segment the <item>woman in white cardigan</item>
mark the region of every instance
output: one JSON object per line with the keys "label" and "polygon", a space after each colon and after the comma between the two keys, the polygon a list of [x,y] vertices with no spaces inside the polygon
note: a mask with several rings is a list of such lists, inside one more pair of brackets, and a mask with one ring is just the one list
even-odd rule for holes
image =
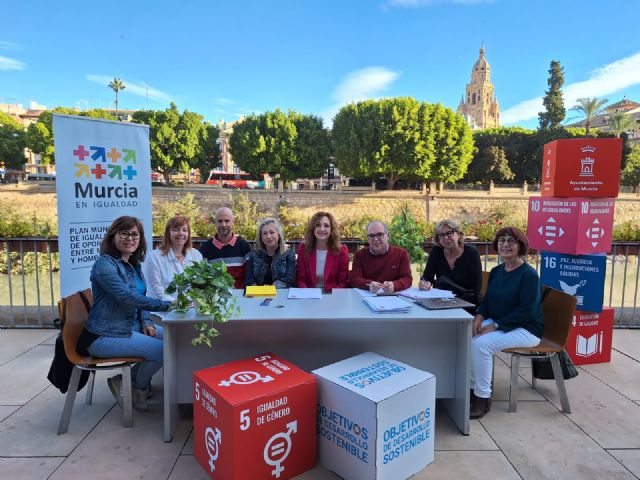
{"label": "woman in white cardigan", "polygon": [[152,251],[147,257],[143,265],[143,270],[148,289],[146,295],[157,299],[173,301],[176,295],[169,295],[164,291],[175,275],[183,272],[185,267],[199,261],[203,258],[200,252],[192,247],[190,228],[188,218],[181,215],[176,215],[167,222],[163,239],[160,246]]}

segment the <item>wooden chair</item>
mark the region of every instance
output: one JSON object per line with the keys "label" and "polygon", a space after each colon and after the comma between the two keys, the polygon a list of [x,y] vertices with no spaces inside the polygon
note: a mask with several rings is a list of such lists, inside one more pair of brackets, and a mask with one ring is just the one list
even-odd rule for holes
{"label": "wooden chair", "polygon": [[[576,306],[576,298],[568,294],[543,285],[543,298],[542,302],[544,323],[544,330],[540,344],[534,347],[505,349],[504,352],[511,354],[510,392],[509,401],[509,412],[517,412],[517,393],[519,373],[519,361],[521,356],[533,358],[549,358],[551,363],[562,407],[562,412],[571,413],[570,406],[565,386],[558,354],[563,350],[567,341]],[[535,379],[532,379],[532,388],[536,388]]]}
{"label": "wooden chair", "polygon": [[86,370],[90,372],[89,380],[87,384],[86,403],[91,404],[96,370],[122,369],[123,419],[123,427],[133,427],[132,416],[131,366],[145,359],[137,357],[123,358],[104,358],[84,357],[78,354],[76,350],[77,343],[86,322],[92,302],[92,289],[85,289],[62,299],[58,303],[58,309],[60,320],[64,323],[62,331],[63,341],[66,355],[70,362],[74,364],[57,433],[59,435],[67,432],[82,371]]}
{"label": "wooden chair", "polygon": [[482,276],[481,293],[484,298],[485,295],[488,287],[489,277],[490,272],[486,271],[482,271]]}

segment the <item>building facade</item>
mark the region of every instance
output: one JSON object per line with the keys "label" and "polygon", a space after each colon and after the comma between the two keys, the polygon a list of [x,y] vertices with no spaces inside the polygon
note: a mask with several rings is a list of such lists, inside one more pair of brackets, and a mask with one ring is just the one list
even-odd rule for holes
{"label": "building facade", "polygon": [[479,57],[473,67],[471,74],[471,81],[466,87],[466,91],[457,109],[458,113],[462,114],[473,129],[479,129],[494,128],[499,126],[500,108],[494,93],[494,86],[491,81],[490,74],[490,66],[485,57],[485,52],[483,47],[481,47]]}

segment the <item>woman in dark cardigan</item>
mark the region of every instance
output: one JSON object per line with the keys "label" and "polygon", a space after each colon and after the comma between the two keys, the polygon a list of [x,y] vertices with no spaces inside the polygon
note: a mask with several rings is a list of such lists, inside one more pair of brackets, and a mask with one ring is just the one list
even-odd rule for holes
{"label": "woman in dark cardigan", "polygon": [[464,235],[458,223],[450,219],[446,219],[437,223],[433,237],[434,245],[428,258],[425,270],[419,284],[419,289],[428,290],[434,287],[453,291],[457,295],[477,306],[481,301],[482,268],[479,253],[475,247],[464,244]]}

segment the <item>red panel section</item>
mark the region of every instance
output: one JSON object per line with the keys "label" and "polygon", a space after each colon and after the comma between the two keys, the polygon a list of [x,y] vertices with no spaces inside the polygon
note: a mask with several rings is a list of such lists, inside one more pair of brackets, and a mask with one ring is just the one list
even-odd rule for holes
{"label": "red panel section", "polygon": [[212,479],[288,479],[299,475],[315,466],[317,453],[316,417],[317,389],[315,377],[269,352],[252,358],[238,361],[194,372],[194,449],[197,460]]}
{"label": "red panel section", "polygon": [[610,362],[611,356],[613,328],[614,314],[614,308],[606,307],[599,313],[576,311],[574,322],[571,329],[569,338],[566,349],[575,364],[580,365]]}
{"label": "red panel section", "polygon": [[542,196],[565,197],[617,197],[619,189],[622,148],[622,140],[618,138],[595,139],[591,138],[557,140],[549,143],[544,146],[541,192]]}

